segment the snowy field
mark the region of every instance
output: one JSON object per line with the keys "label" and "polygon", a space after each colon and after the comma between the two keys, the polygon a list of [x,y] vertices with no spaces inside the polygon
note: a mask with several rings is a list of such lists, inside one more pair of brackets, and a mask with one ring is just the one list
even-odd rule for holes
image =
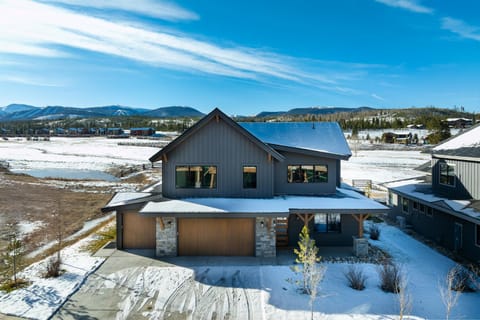
{"label": "snowy field", "polygon": [[[89,294],[91,301],[103,301],[103,296],[108,296],[108,300],[117,299],[111,310],[116,313],[115,319],[143,318],[148,319],[160,319],[173,316],[209,319],[213,317],[236,319],[310,319],[309,297],[299,293],[295,286],[286,279],[298,278],[288,266],[248,266],[160,267],[148,263],[125,269],[111,270],[99,277],[90,277],[80,289],[80,293]],[[407,278],[407,292],[412,302],[407,318],[444,319],[446,314],[440,295],[439,286],[454,262],[415,240],[396,228],[382,223],[380,240],[371,242],[391,254],[395,262],[401,266]],[[48,319],[101,263],[103,259],[91,257],[79,251],[81,242],[63,251],[66,273],[57,279],[44,279],[39,276],[44,270],[43,262],[31,266],[22,275],[32,281],[30,287],[7,294],[0,294],[0,310],[4,313],[36,319]],[[343,274],[349,265],[341,263],[327,263],[325,277],[319,287],[319,294],[314,303],[315,319],[398,319],[398,295],[383,292],[379,287],[378,266],[370,264],[357,264],[368,276],[365,291],[357,291],[349,288]],[[480,293],[462,293],[450,317],[456,319],[478,319],[480,315]],[[75,306],[82,309],[82,315],[88,318],[88,311],[81,306]]]}
{"label": "snowy field", "polygon": [[149,164],[148,159],[159,150],[159,148],[118,145],[123,142],[130,142],[147,143],[152,141],[147,140],[125,139],[109,139],[101,137],[85,138],[74,138],[52,137],[50,141],[28,141],[24,138],[10,138],[8,141],[0,140],[0,161],[7,161],[12,169],[17,170],[40,169],[69,169],[105,171],[113,167],[121,165],[136,165]]}
{"label": "snowy field", "polygon": [[345,182],[350,183],[352,179],[370,179],[376,184],[422,176],[422,173],[411,170],[432,159],[430,154],[414,150],[359,150],[347,161],[342,161],[341,166],[341,174],[342,178]]}
{"label": "snowy field", "polygon": [[[112,168],[121,165],[136,165],[149,164],[148,159],[159,150],[159,148],[117,145],[122,142],[134,142],[142,143],[142,140],[128,139],[82,138],[53,138],[49,141],[31,141],[11,139],[7,141],[0,140],[0,161],[7,161],[13,171],[31,170],[62,169],[107,171]],[[353,179],[371,179],[375,183],[380,183],[416,177],[421,174],[410,170],[430,159],[430,155],[419,151],[405,150],[359,150],[347,161],[342,161],[342,177],[348,184]]]}

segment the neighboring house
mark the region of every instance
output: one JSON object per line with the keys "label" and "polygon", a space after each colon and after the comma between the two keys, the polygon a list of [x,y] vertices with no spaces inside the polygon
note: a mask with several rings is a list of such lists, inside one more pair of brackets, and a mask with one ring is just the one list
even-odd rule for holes
{"label": "neighboring house", "polygon": [[151,163],[162,162],[162,183],[138,193],[117,193],[102,211],[117,211],[117,247],[121,249],[155,249],[157,256],[191,255],[254,256],[270,257],[275,256],[277,247],[296,246],[302,226],[308,225],[318,246],[353,246],[353,236],[362,238],[363,222],[368,216],[386,212],[388,208],[364,196],[345,185],[341,184],[341,160],[346,160],[352,155],[338,123],[236,123],[219,110],[215,109],[150,158]]}
{"label": "neighboring house", "polygon": [[119,136],[117,135],[122,135],[124,134],[124,130],[121,128],[107,128],[106,134],[108,135]]}
{"label": "neighboring house", "polygon": [[389,184],[389,204],[393,209],[390,213],[391,218],[401,217],[399,221],[404,221],[419,233],[445,247],[473,261],[480,261],[480,124],[440,144],[433,149],[431,164],[431,178],[429,182],[423,181],[409,181]]}
{"label": "neighboring house", "polygon": [[150,127],[143,127],[139,128],[130,128],[130,135],[133,136],[151,136],[155,134],[155,129]]}

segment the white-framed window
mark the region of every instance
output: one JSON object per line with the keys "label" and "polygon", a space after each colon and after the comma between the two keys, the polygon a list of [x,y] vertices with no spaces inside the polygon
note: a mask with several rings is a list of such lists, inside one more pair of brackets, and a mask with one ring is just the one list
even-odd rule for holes
{"label": "white-framed window", "polygon": [[398,198],[397,194],[394,193],[390,191],[389,193],[388,204],[391,206],[398,206]]}
{"label": "white-framed window", "polygon": [[451,186],[455,186],[455,165],[447,163],[443,161],[442,160],[439,164],[439,183],[443,185]]}

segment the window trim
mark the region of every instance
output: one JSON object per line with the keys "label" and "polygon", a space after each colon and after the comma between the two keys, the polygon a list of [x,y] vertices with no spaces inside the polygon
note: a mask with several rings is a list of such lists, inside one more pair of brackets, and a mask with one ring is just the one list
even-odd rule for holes
{"label": "window trim", "polygon": [[[287,183],[292,184],[312,184],[325,183],[329,183],[329,172],[328,165],[326,164],[307,164],[303,163],[305,164],[288,164],[287,167]],[[308,169],[313,171],[313,178],[312,176],[313,181],[309,182],[307,177],[306,176],[307,181],[306,182],[304,178],[303,181],[295,181],[290,177],[291,175],[290,173],[291,167],[296,167],[300,170],[303,170],[302,167],[312,167],[312,169]],[[326,175],[326,179],[325,181],[321,181],[317,178],[315,177],[315,173],[318,171],[320,172],[321,170],[316,170],[316,167],[324,167],[325,169]]]}
{"label": "window trim", "polygon": [[[315,213],[314,216],[314,229],[316,233],[325,234],[341,234],[342,232],[342,215],[339,213]],[[316,226],[315,219],[318,215],[324,215],[325,217],[325,222],[326,230],[324,231],[319,231]],[[333,230],[329,229],[329,224],[329,216],[332,216],[335,215],[339,217],[338,230]]]}
{"label": "window trim", "polygon": [[[243,165],[242,168],[242,181],[243,189],[257,189],[258,185],[258,181],[257,177],[258,169],[256,165]],[[253,187],[246,187],[245,184],[245,169],[248,168],[255,168],[255,186]]]}
{"label": "window trim", "polygon": [[[438,172],[439,170],[438,180],[439,184],[443,186],[452,187],[452,188],[456,187],[456,179],[457,181],[456,172],[456,168],[455,164],[451,164],[445,161],[441,160],[440,162],[439,160]],[[449,173],[450,171],[449,169],[451,166],[453,173],[453,183],[451,184],[442,182],[442,177],[445,176],[447,177],[447,181],[448,181],[448,177],[450,177]],[[446,175],[442,174],[442,167],[444,164],[447,168],[447,173]]]}
{"label": "window trim", "polygon": [[[217,185],[218,167],[217,165],[213,165],[197,164],[191,165],[193,164],[190,164],[186,165],[176,165],[175,168],[175,188],[178,189],[196,189],[194,190],[203,189],[207,189],[212,190],[217,189]],[[213,179],[213,187],[211,186],[212,182],[211,181],[209,186],[202,186],[201,183],[199,187],[198,188],[195,184],[192,186],[184,186],[186,187],[179,186],[177,178],[178,167],[179,169],[180,167],[187,168],[187,172],[192,172],[191,168],[200,167],[202,168],[202,172],[207,167],[209,171],[211,169],[209,168],[214,168]],[[193,170],[193,172],[194,172],[199,170]],[[212,173],[209,174],[212,175]]]}
{"label": "window trim", "polygon": [[[408,199],[403,196],[401,198],[401,203],[400,201],[401,205],[402,213],[409,214],[410,214],[409,205],[409,201],[410,203],[409,199]],[[404,201],[406,201],[406,211],[405,208]]]}

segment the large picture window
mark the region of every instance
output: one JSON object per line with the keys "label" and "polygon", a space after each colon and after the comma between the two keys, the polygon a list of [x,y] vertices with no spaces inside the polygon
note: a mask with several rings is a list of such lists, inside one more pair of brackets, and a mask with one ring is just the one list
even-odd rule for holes
{"label": "large picture window", "polygon": [[244,166],[243,169],[243,188],[250,189],[255,189],[257,186],[257,168],[254,166]]}
{"label": "large picture window", "polygon": [[315,214],[314,219],[314,223],[315,229],[317,232],[324,233],[340,233],[341,231],[341,215],[339,214]]}
{"label": "large picture window", "polygon": [[328,165],[288,165],[287,170],[288,171],[287,178],[288,183],[324,183],[328,182]]}
{"label": "large picture window", "polygon": [[198,165],[194,166],[176,166],[176,188],[209,188],[211,189],[216,188],[216,180],[217,170],[216,166],[200,166]]}
{"label": "large picture window", "polygon": [[440,172],[439,178],[440,180],[440,184],[451,186],[455,186],[455,166],[447,163],[445,162],[440,162],[439,166]]}

